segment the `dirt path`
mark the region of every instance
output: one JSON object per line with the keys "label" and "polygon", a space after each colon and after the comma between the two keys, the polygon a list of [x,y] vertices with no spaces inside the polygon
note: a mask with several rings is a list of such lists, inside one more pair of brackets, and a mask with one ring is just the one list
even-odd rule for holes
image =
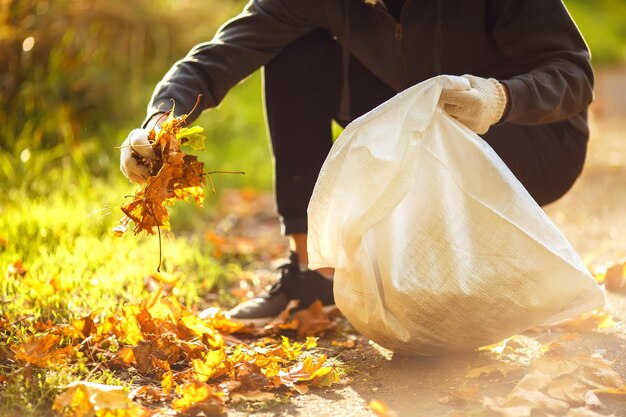
{"label": "dirt path", "polygon": [[[433,358],[387,357],[360,339],[358,349],[342,351],[334,350],[350,369],[345,385],[313,390],[308,394],[296,396],[286,404],[251,414],[258,416],[368,416],[376,415],[367,407],[370,400],[384,400],[396,416],[420,416],[429,417],[446,416],[454,410],[463,412],[457,416],[489,416],[479,403],[462,401],[457,397],[465,395],[480,399],[484,396],[505,396],[523,376],[523,372],[504,378],[485,378],[478,380],[479,394],[468,392],[476,381],[470,381],[465,377],[467,370],[491,363],[491,359],[484,353],[472,353],[465,356]],[[626,137],[626,120],[619,117],[626,114],[626,98],[621,97],[626,91],[626,71],[610,71],[599,74],[593,131],[588,160],[582,177],[564,198],[545,209],[589,266],[597,265],[626,256]],[[583,333],[575,340],[564,344],[568,354],[597,353],[614,362],[613,369],[626,379],[626,334],[588,331]],[[626,416],[626,402],[622,396],[600,397],[604,406],[593,409],[602,415]],[[626,319],[626,296],[611,292],[609,296],[610,304],[607,308],[617,321]],[[542,344],[559,336],[559,332],[530,334],[530,339]],[[232,410],[228,416],[242,416],[250,413]],[[520,360],[530,360],[532,348],[527,348],[528,357]]]}

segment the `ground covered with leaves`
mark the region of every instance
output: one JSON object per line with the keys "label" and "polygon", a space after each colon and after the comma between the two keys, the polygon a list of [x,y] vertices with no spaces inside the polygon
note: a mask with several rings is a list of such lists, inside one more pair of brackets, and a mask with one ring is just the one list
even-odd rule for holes
{"label": "ground covered with leaves", "polygon": [[[162,272],[155,272],[159,253],[156,236],[113,236],[122,191],[111,192],[111,186],[94,181],[77,192],[70,187],[38,196],[26,196],[23,190],[11,189],[1,197],[0,236],[0,272],[2,279],[0,310],[0,416],[169,416],[182,415],[277,416],[300,415],[362,416],[535,417],[564,416],[577,417],[626,416],[626,307],[625,262],[626,198],[618,193],[626,173],[626,149],[620,139],[623,123],[602,122],[596,129],[585,174],[565,199],[546,209],[608,290],[608,306],[553,327],[535,328],[497,344],[461,355],[414,357],[396,355],[360,337],[338,313],[327,317],[318,304],[293,316],[285,315],[264,328],[250,328],[228,319],[222,310],[257,292],[271,281],[288,247],[280,235],[271,195],[253,190],[224,191],[205,209],[209,218],[196,223],[191,235],[164,233]],[[173,216],[173,224],[190,213],[185,211]]]}
{"label": "ground covered with leaves", "polygon": [[[611,282],[609,310],[589,313],[563,325],[536,329],[466,355],[425,358],[398,357],[358,336],[339,314],[328,316],[316,305],[291,317],[286,315],[264,328],[248,328],[225,317],[219,305],[254,294],[273,278],[270,263],[287,250],[277,232],[277,222],[272,213],[272,196],[244,190],[223,193],[216,221],[203,237],[215,260],[256,258],[223,285],[228,294],[208,290],[203,301],[185,302],[185,287],[191,284],[175,265],[170,272],[151,272],[140,279],[140,293],[107,305],[88,299],[94,306],[73,304],[72,296],[89,297],[88,292],[62,273],[50,274],[35,262],[32,266],[18,258],[4,268],[0,356],[3,415],[124,416],[211,415],[370,415],[497,416],[622,416],[625,395],[623,347],[626,343],[626,299],[621,296],[624,265],[619,263],[610,269],[596,268],[596,279]],[[13,246],[3,237],[4,252]],[[165,252],[172,249],[172,240],[166,240]]]}

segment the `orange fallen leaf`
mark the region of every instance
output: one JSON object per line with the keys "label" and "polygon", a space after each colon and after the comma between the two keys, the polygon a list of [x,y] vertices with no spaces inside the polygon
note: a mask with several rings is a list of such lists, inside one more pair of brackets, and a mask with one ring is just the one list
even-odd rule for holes
{"label": "orange fallen leaf", "polygon": [[148,385],[144,385],[135,390],[131,394],[132,400],[137,400],[148,403],[159,403],[172,400],[172,396],[166,393],[154,386]]}
{"label": "orange fallen leaf", "polygon": [[356,347],[356,343],[358,338],[354,335],[347,335],[345,340],[344,341],[334,340],[331,341],[332,346],[340,347],[348,349],[352,349]]}
{"label": "orange fallen leaf", "polygon": [[163,393],[166,394],[170,394],[174,388],[174,382],[173,375],[171,371],[170,371],[163,373],[161,385]]}
{"label": "orange fallen leaf", "polygon": [[590,312],[585,313],[575,318],[558,323],[549,327],[554,330],[560,331],[581,332],[587,332],[595,330],[614,327],[616,323],[613,319],[612,315],[602,309],[597,309]]}
{"label": "orange fallen leaf", "polygon": [[368,407],[373,412],[379,417],[395,417],[396,413],[390,410],[389,406],[385,401],[381,400],[374,399],[369,402]]}
{"label": "orange fallen leaf", "polygon": [[322,366],[326,360],[326,356],[322,355],[315,363],[312,357],[308,356],[302,361],[286,369],[282,369],[278,374],[278,378],[282,384],[290,388],[294,389],[300,393],[304,393],[308,391],[308,386],[301,383],[308,382],[312,385],[318,387],[325,386],[329,386],[333,383],[339,380],[336,370],[332,367],[328,366]]}
{"label": "orange fallen leaf", "polygon": [[71,345],[60,349],[61,336],[52,334],[48,334],[44,336],[32,336],[27,340],[20,344],[11,346],[15,353],[15,357],[20,360],[30,363],[43,369],[51,364],[59,364],[64,363],[67,359],[73,355],[74,350]]}
{"label": "orange fallen leaf", "polygon": [[449,390],[450,395],[456,399],[469,402],[479,402],[480,384],[464,384],[459,387]]}
{"label": "orange fallen leaf", "polygon": [[210,351],[204,355],[203,359],[193,359],[192,362],[195,378],[202,382],[205,382],[212,378],[216,378],[226,373],[230,364],[227,358],[225,351],[221,349]]}
{"label": "orange fallen leaf", "polygon": [[190,381],[176,388],[176,393],[181,396],[172,402],[172,408],[177,411],[193,415],[197,415],[202,411],[206,417],[223,415],[225,400],[222,392],[205,383],[198,381]]}
{"label": "orange fallen leaf", "polygon": [[324,332],[331,326],[332,322],[328,317],[328,315],[324,312],[322,304],[318,299],[312,305],[305,309],[299,311],[294,314],[293,317],[298,323],[297,332],[298,337],[311,336]]}
{"label": "orange fallen leaf", "polygon": [[504,377],[507,377],[510,372],[514,372],[523,369],[522,366],[517,363],[513,362],[503,362],[499,361],[497,362],[479,367],[473,368],[466,372],[465,377],[472,379],[479,378],[483,376],[490,376],[491,374],[498,373]]}
{"label": "orange fallen leaf", "polygon": [[117,417],[146,417],[152,415],[152,412],[132,402],[125,390],[121,387],[106,385],[91,382],[79,381],[71,384],[65,387],[63,392],[56,397],[52,407],[56,412],[65,417],[74,417],[97,416],[115,415]]}
{"label": "orange fallen leaf", "polygon": [[611,262],[605,265],[602,265],[592,268],[592,273],[597,282],[605,285],[607,290],[612,291],[621,291],[626,289],[626,258],[622,258]]}

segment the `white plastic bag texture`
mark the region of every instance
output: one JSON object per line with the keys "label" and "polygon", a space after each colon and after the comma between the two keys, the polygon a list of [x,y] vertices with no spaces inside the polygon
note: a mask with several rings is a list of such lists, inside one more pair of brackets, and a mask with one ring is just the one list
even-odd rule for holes
{"label": "white plastic bag texture", "polygon": [[335,268],[334,292],[337,306],[358,331],[382,346],[395,351],[422,354],[471,349],[496,342],[534,326],[556,322],[602,306],[604,294],[568,242],[497,155],[481,138],[445,114],[437,105],[442,87],[467,86],[467,80],[459,77],[440,76],[411,87],[350,124],[335,143],[322,168],[308,208],[309,227],[308,236],[309,266],[313,269],[324,267]]}

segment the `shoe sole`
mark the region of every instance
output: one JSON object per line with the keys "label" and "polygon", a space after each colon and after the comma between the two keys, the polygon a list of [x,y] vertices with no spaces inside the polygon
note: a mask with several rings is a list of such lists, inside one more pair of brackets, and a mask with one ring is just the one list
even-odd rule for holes
{"label": "shoe sole", "polygon": [[[260,328],[263,327],[277,318],[275,315],[274,317],[254,318],[247,319],[243,318],[232,318],[232,319],[243,323],[247,326],[252,326]],[[329,305],[327,306],[323,306],[322,309],[324,313],[328,314],[338,309],[337,308],[336,305]]]}

